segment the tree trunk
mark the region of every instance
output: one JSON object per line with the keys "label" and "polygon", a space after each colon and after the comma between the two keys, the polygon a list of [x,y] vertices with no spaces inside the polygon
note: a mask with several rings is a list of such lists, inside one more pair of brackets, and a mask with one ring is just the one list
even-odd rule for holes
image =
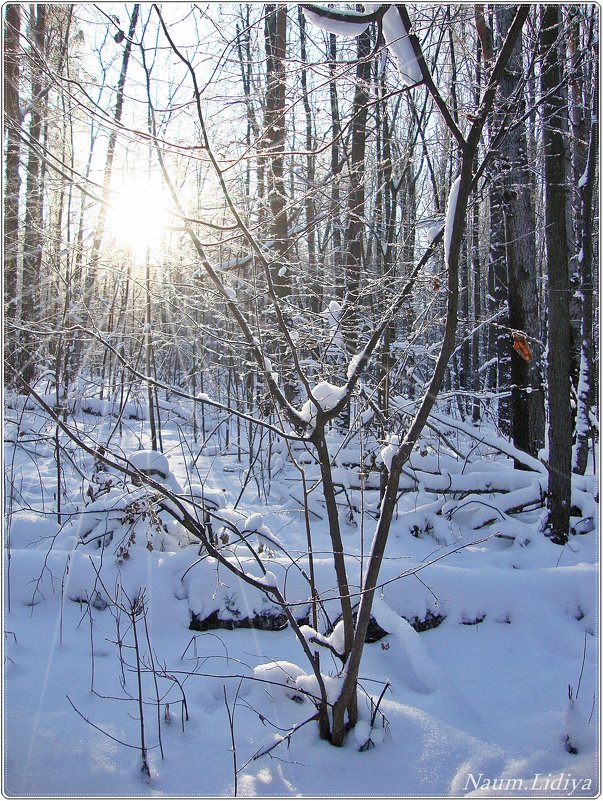
{"label": "tree trunk", "polygon": [[593,226],[596,207],[594,200],[594,191],[596,175],[599,127],[598,122],[598,73],[595,65],[595,84],[593,94],[593,110],[586,166],[578,181],[580,201],[579,218],[579,240],[580,248],[578,254],[579,295],[582,309],[581,318],[581,348],[580,371],[577,389],[576,422],[576,442],[574,458],[574,470],[583,475],[586,471],[588,456],[588,440],[591,429],[590,412],[596,394],[593,386],[596,379],[596,375],[593,364]]}
{"label": "tree trunk", "polygon": [[329,215],[331,223],[333,284],[335,297],[341,301],[344,297],[344,284],[342,266],[343,262],[342,251],[342,226],[340,212],[340,176],[342,168],[340,154],[341,123],[340,119],[337,86],[335,77],[337,53],[336,38],[335,34],[329,34],[329,68],[331,76],[329,82],[329,95],[331,122],[330,173],[331,177],[330,200],[330,211]]}
{"label": "tree trunk", "polygon": [[[535,216],[532,204],[532,180],[527,158],[527,138],[524,124],[517,124],[506,133],[499,148],[502,171],[502,180],[505,251],[508,275],[508,321],[514,336],[521,337],[526,333],[533,356],[529,361],[512,348],[513,342],[510,336],[504,336],[505,348],[511,355],[511,431],[514,445],[535,457],[544,444],[545,424],[544,397],[539,346],[542,337],[535,241]],[[518,40],[499,85],[501,112],[523,114],[525,109],[521,91],[517,91],[523,73],[521,40]],[[496,6],[496,17],[500,38],[504,41],[517,10],[512,6]]]}
{"label": "tree trunk", "polygon": [[365,196],[365,159],[369,94],[368,89],[371,70],[371,65],[368,59],[371,51],[371,40],[370,27],[358,37],[356,76],[351,135],[350,176],[350,188],[348,206],[348,220],[345,235],[345,245],[343,269],[346,283],[346,295],[342,325],[343,334],[349,350],[354,353],[357,344],[359,316],[359,308],[362,261]]}
{"label": "tree trunk", "polygon": [[[14,320],[17,312],[18,289],[19,216],[20,166],[20,123],[19,98],[20,69],[18,52],[21,20],[21,8],[19,4],[14,3],[6,5],[4,28],[4,120],[5,128],[4,219],[4,251],[3,255],[4,275],[4,313],[8,322]],[[14,364],[16,332],[10,332],[5,338],[4,354],[6,365]],[[6,386],[13,384],[12,375],[8,369],[5,373]]]}
{"label": "tree trunk", "polygon": [[506,260],[503,187],[500,175],[495,173],[492,177],[490,196],[490,218],[489,283],[490,290],[488,294],[491,314],[496,314],[496,324],[490,328],[488,359],[495,359],[496,369],[495,389],[498,395],[498,426],[503,436],[511,436],[511,416],[510,401],[507,395],[511,380],[511,347],[506,329],[508,325],[508,309],[507,304],[509,281]]}
{"label": "tree trunk", "polygon": [[322,290],[324,283],[323,277],[318,271],[318,266],[316,256],[316,232],[315,228],[316,206],[314,195],[315,191],[314,186],[316,174],[316,159],[314,151],[313,118],[308,92],[306,63],[307,61],[305,21],[305,16],[302,9],[298,6],[298,19],[300,31],[300,53],[303,64],[301,72],[302,97],[304,106],[305,122],[306,174],[308,185],[305,193],[304,202],[306,222],[307,254],[307,266],[311,291],[310,297],[308,300],[310,308],[315,312],[321,312],[323,303]]}
{"label": "tree trunk", "polygon": [[287,6],[283,4],[267,4],[265,25],[267,64],[264,127],[264,151],[267,157],[268,200],[270,211],[270,237],[272,241],[274,255],[272,269],[274,287],[278,296],[283,297],[288,291],[289,281],[285,274],[285,256],[290,246],[288,231],[288,219],[284,180],[284,158],[286,131],[285,120],[285,108],[286,94],[285,71],[287,20]]}
{"label": "tree trunk", "polygon": [[560,87],[562,79],[561,60],[558,43],[561,39],[561,6],[545,5],[542,9],[542,27],[540,42],[542,60],[541,89],[545,99],[543,136],[544,156],[545,229],[548,308],[548,349],[549,447],[548,509],[547,530],[553,541],[560,544],[567,543],[571,501],[572,412],[570,402],[570,319],[568,249],[566,225],[565,144],[563,133],[563,116],[567,109]]}
{"label": "tree trunk", "polygon": [[32,79],[31,84],[32,102],[29,132],[30,146],[26,169],[25,216],[23,234],[22,296],[21,317],[24,327],[22,334],[19,362],[19,368],[27,384],[32,384],[35,377],[37,359],[34,351],[37,341],[30,327],[40,318],[40,276],[42,260],[43,238],[43,186],[41,174],[42,163],[37,148],[41,144],[43,119],[42,74],[42,61],[45,51],[46,19],[47,7],[43,4],[36,4],[32,9],[32,16],[30,24],[30,37],[35,49],[32,56]]}
{"label": "tree trunk", "polygon": [[370,618],[373,600],[397,500],[399,480],[403,465],[408,459],[427,421],[443,382],[449,360],[455,348],[459,301],[459,265],[466,212],[473,179],[473,167],[484,125],[492,104],[496,85],[505,67],[509,51],[521,31],[529,10],[525,7],[518,10],[505,44],[500,53],[481,103],[480,115],[473,124],[463,147],[460,175],[458,181],[454,212],[448,211],[452,223],[448,232],[449,238],[446,244],[447,288],[447,311],[442,346],[427,389],[407,434],[392,459],[384,497],[380,506],[380,514],[372,544],[358,611],[352,650],[344,666],[344,681],[339,697],[333,707],[332,744],[342,745],[348,728],[355,723],[348,711],[355,700],[364,641]]}

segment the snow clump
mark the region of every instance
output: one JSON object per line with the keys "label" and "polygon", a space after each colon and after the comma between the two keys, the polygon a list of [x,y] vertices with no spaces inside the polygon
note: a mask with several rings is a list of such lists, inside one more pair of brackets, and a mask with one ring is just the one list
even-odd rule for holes
{"label": "snow clump", "polygon": [[341,400],[344,395],[346,390],[345,386],[337,386],[325,381],[321,381],[311,391],[312,397],[314,401],[310,399],[304,403],[300,413],[300,417],[309,424],[314,425],[316,420],[317,415],[316,404],[323,411],[327,412],[333,409]]}
{"label": "snow clump", "polygon": [[258,513],[254,513],[248,517],[245,523],[245,529],[248,531],[258,531],[262,528],[263,524],[263,518],[262,514]]}
{"label": "snow clump", "polygon": [[398,453],[400,442],[400,437],[395,434],[389,434],[385,444],[380,453],[381,458],[388,471],[391,471],[391,467],[394,456]]}
{"label": "snow clump", "polygon": [[280,660],[258,665],[253,669],[254,676],[261,681],[272,684],[266,690],[272,694],[277,693],[282,694],[287,698],[298,702],[303,700],[296,691],[296,682],[298,678],[305,675],[305,671],[297,665],[291,662],[284,660]]}
{"label": "snow clump", "polygon": [[337,622],[331,634],[327,636],[321,634],[312,627],[307,625],[301,625],[300,631],[307,642],[311,645],[325,646],[339,655],[343,655],[345,651],[344,624],[342,620]]}

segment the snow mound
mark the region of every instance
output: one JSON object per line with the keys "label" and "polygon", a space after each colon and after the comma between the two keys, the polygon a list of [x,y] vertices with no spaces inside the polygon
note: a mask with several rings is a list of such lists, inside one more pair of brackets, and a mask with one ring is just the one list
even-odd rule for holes
{"label": "snow mound", "polygon": [[409,682],[414,689],[420,692],[432,692],[437,688],[439,683],[438,670],[430,657],[420,636],[405,619],[401,617],[395,612],[380,598],[376,598],[373,605],[373,614],[379,625],[396,637],[401,647],[403,659],[397,664],[406,670]]}
{"label": "snow mound", "polygon": [[152,450],[140,450],[130,455],[129,460],[130,464],[136,469],[150,476],[157,475],[165,480],[170,473],[169,463],[167,457],[162,453]]}
{"label": "snow mound", "polygon": [[226,504],[226,497],[224,492],[198,483],[191,483],[188,494],[193,498],[195,502],[199,502],[206,507],[214,510],[223,508]]}
{"label": "snow mound", "polygon": [[[170,468],[168,459],[164,454],[154,450],[140,450],[131,454],[128,459],[129,463],[137,470],[152,479],[160,483],[173,492],[178,494],[182,492],[182,487],[174,475]],[[135,484],[138,479],[134,478]]]}
{"label": "snow mound", "polygon": [[279,696],[294,700],[299,702],[303,700],[298,691],[296,685],[298,678],[305,675],[305,671],[296,664],[286,660],[275,660],[275,661],[258,665],[253,670],[254,676],[261,681],[266,683],[266,690],[275,697]]}

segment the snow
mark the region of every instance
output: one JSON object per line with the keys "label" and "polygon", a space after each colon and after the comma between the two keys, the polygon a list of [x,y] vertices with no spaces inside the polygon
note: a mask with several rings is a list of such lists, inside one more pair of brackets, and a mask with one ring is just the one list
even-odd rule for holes
{"label": "snow", "polygon": [[[215,272],[227,272],[243,268],[247,266],[252,262],[253,256],[251,255],[231,259],[216,263],[212,267]],[[192,279],[201,279],[207,277],[207,271],[204,267],[200,267],[193,272]]]}
{"label": "snow", "polygon": [[320,647],[326,647],[330,650],[334,651],[338,654],[343,654],[345,649],[344,642],[344,626],[343,621],[339,621],[334,627],[332,633],[326,636],[317,631],[310,626],[304,625],[300,627],[300,631],[308,643],[313,648],[317,645]]}
{"label": "snow", "polygon": [[195,500],[199,500],[204,506],[215,509],[219,509],[226,506],[226,495],[222,490],[216,489],[194,482],[189,487],[188,494]]}
{"label": "snow", "polygon": [[400,437],[395,434],[390,434],[387,438],[386,442],[380,453],[381,459],[390,472],[393,459],[397,453],[401,444]]}
{"label": "snow", "polygon": [[[317,677],[313,674],[299,675],[295,683],[297,688],[314,698],[321,698],[320,686]],[[327,674],[321,673],[321,678],[325,687],[327,700],[330,703],[334,703],[338,698],[343,682],[342,678],[332,676]]]}
{"label": "snow", "polygon": [[141,450],[129,455],[129,463],[137,470],[150,474],[157,473],[166,478],[170,473],[169,462],[165,455],[156,451],[148,450]]}
{"label": "snow", "polygon": [[300,412],[301,419],[313,426],[315,423],[317,415],[316,405],[323,411],[327,412],[333,409],[341,400],[344,396],[346,391],[346,386],[338,386],[326,381],[321,381],[311,388],[311,395],[314,400],[309,400],[304,403]]}
{"label": "snow", "polygon": [[368,741],[371,734],[371,729],[369,721],[365,720],[360,720],[358,724],[354,727],[354,737],[358,745],[361,747]]}
{"label": "snow", "polygon": [[365,350],[353,355],[350,359],[347,369],[347,379],[350,380],[357,371],[359,363],[365,355]]}
{"label": "snow", "polygon": [[564,730],[567,734],[566,745],[567,749],[574,749],[577,753],[596,748],[596,734],[593,726],[588,723],[588,713],[582,709],[578,699],[574,697],[570,697],[564,713]]}
{"label": "snow", "polygon": [[328,411],[335,407],[340,401],[345,393],[345,387],[334,385],[326,381],[322,381],[312,388],[312,396],[319,404],[324,411]]}
{"label": "snow", "polygon": [[337,300],[331,300],[322,314],[325,319],[329,329],[330,345],[328,349],[329,353],[336,356],[345,350],[345,346],[343,334],[341,327],[341,319],[343,312],[343,307]]}
{"label": "snow", "polygon": [[456,208],[461,179],[459,175],[452,184],[448,197],[444,230],[444,237],[445,259],[446,265],[448,265],[451,243],[453,233]]}
{"label": "snow", "polygon": [[413,629],[409,622],[397,614],[380,598],[376,598],[373,605],[373,614],[379,625],[395,637],[398,642],[400,652],[398,656],[399,662],[407,674],[407,680],[417,692],[426,693],[434,691],[440,682],[438,670],[428,654],[419,634]]}
{"label": "snow", "polygon": [[[422,81],[422,72],[416,57],[406,29],[396,7],[392,5],[385,13],[382,18],[382,29],[385,42],[396,62],[401,78],[405,85],[412,86]],[[357,12],[332,7],[323,9],[319,6],[315,6],[313,11],[304,7],[304,13],[309,21],[316,26],[330,33],[346,37],[356,37],[365,31],[369,23],[361,21],[357,22],[345,19],[331,18],[321,14],[321,10],[327,11],[332,15],[358,16]]]}
{"label": "snow", "polygon": [[262,576],[257,576],[253,574],[249,573],[246,574],[254,581],[263,585],[269,588],[277,588],[278,584],[277,579],[275,575],[272,571],[268,571]]}
{"label": "snow", "polygon": [[297,665],[291,662],[284,660],[276,660],[271,662],[258,665],[253,668],[253,674],[260,682],[265,682],[271,686],[267,687],[266,691],[272,695],[280,695],[292,700],[299,696],[296,687],[296,682],[299,677],[305,675],[305,671]]}
{"label": "snow", "polygon": [[[218,263],[214,265],[214,270],[218,272],[226,272],[244,267],[250,264],[253,258],[251,254],[248,255],[231,259]],[[201,274],[205,274],[203,270]]]}
{"label": "snow", "polygon": [[422,74],[420,66],[416,58],[413,47],[408,36],[408,32],[405,27],[396,6],[392,5],[384,15],[382,22],[384,39],[395,59],[402,79],[406,86],[411,86],[422,81]]}
{"label": "snow", "polygon": [[[269,590],[276,586],[289,600],[311,650],[320,652],[321,679],[332,703],[341,688],[343,639],[328,523],[318,487],[310,496],[313,567],[324,605],[313,625],[306,530],[292,461],[284,459],[278,482],[249,482],[238,503],[248,459],[219,446],[214,455],[190,448],[193,433],[182,425],[162,428],[164,454],[150,450],[147,421],[132,420],[114,447],[141,470],[158,470],[183,488],[179,497],[197,501],[216,515],[212,527],[225,559],[260,584],[254,588],[217,563],[157,505],[156,494],[102,468],[96,488],[109,476],[113,485],[86,504],[80,473],[64,471],[70,499],[60,525],[52,509],[57,474],[52,441],[40,436],[50,424],[23,399],[5,443],[8,486],[15,486],[10,531],[10,562],[5,558],[4,792],[9,796],[224,797],[234,794],[232,734],[235,739],[240,796],[393,797],[516,795],[593,796],[598,792],[598,483],[596,475],[574,478],[573,496],[583,513],[571,519],[575,531],[564,548],[551,543],[539,530],[542,505],[512,515],[504,509],[522,493],[539,492],[547,471],[538,459],[515,471],[513,447],[485,423],[480,431],[439,411],[431,417],[469,457],[462,459],[433,439],[423,438],[407,463],[372,612],[386,635],[366,645],[362,659],[359,722],[340,749],[320,740],[313,716],[320,685],[293,630],[228,629],[231,622],[280,613]],[[354,606],[379,503],[378,476],[370,472],[363,497],[365,543],[359,527],[344,529],[344,548]],[[155,674],[143,669],[144,721],[151,778],[141,775],[136,663],[129,605],[137,597],[144,603],[136,623],[144,665],[154,660]],[[337,458],[336,474],[357,509],[362,508],[357,466],[351,466],[354,442],[343,449],[335,429],[328,440]],[[312,394],[328,409],[341,394],[341,386],[319,381]],[[116,423],[113,418],[95,417],[93,436],[101,443]],[[191,631],[191,618],[216,620],[225,627]],[[260,538],[277,540],[287,549],[258,550]],[[306,463],[308,486],[317,480],[318,466]],[[218,411],[208,409],[208,432],[217,429]],[[400,438],[392,434],[381,450],[395,452]],[[125,536],[130,556],[119,559],[116,551]],[[92,532],[108,541],[99,549],[90,537]],[[93,462],[86,457],[79,466],[87,476]],[[419,632],[417,620],[440,623]],[[80,431],[90,421],[79,406]],[[248,543],[232,544],[247,529]],[[497,519],[474,529],[487,515]],[[232,733],[227,712],[235,713]]]}
{"label": "snow", "polygon": [[254,513],[248,517],[245,523],[245,529],[251,531],[256,531],[260,530],[263,525],[263,518],[262,514],[258,513]]}
{"label": "snow", "polygon": [[429,244],[431,244],[439,234],[442,230],[444,228],[444,224],[440,222],[435,225],[429,227],[427,231],[427,239]]}
{"label": "snow", "polygon": [[[353,22],[342,19],[334,19],[326,17],[320,14],[321,6],[315,6],[316,11],[303,7],[304,14],[309,21],[317,27],[328,32],[345,37],[357,37],[367,29],[369,23],[360,21],[358,22]],[[341,12],[347,16],[356,16],[358,12],[351,11],[344,8]],[[333,14],[338,12],[338,8],[328,8],[329,13]]]}
{"label": "snow", "polygon": [[279,377],[278,373],[274,369],[272,363],[270,359],[264,356],[264,368],[267,374],[269,374],[274,382],[277,383],[279,382]]}
{"label": "snow", "polygon": [[336,326],[339,324],[343,310],[342,306],[339,302],[335,300],[331,300],[328,304],[323,314],[327,320],[328,324],[331,326]]}

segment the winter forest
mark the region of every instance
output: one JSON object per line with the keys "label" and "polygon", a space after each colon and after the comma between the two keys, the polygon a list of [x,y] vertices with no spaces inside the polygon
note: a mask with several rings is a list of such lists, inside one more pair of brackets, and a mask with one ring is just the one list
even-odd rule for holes
{"label": "winter forest", "polygon": [[4,673],[3,791],[8,797],[114,796],[523,796],[594,797],[599,793],[598,728],[598,181],[599,8],[594,4],[170,3],[7,3],[3,9],[3,500]]}

